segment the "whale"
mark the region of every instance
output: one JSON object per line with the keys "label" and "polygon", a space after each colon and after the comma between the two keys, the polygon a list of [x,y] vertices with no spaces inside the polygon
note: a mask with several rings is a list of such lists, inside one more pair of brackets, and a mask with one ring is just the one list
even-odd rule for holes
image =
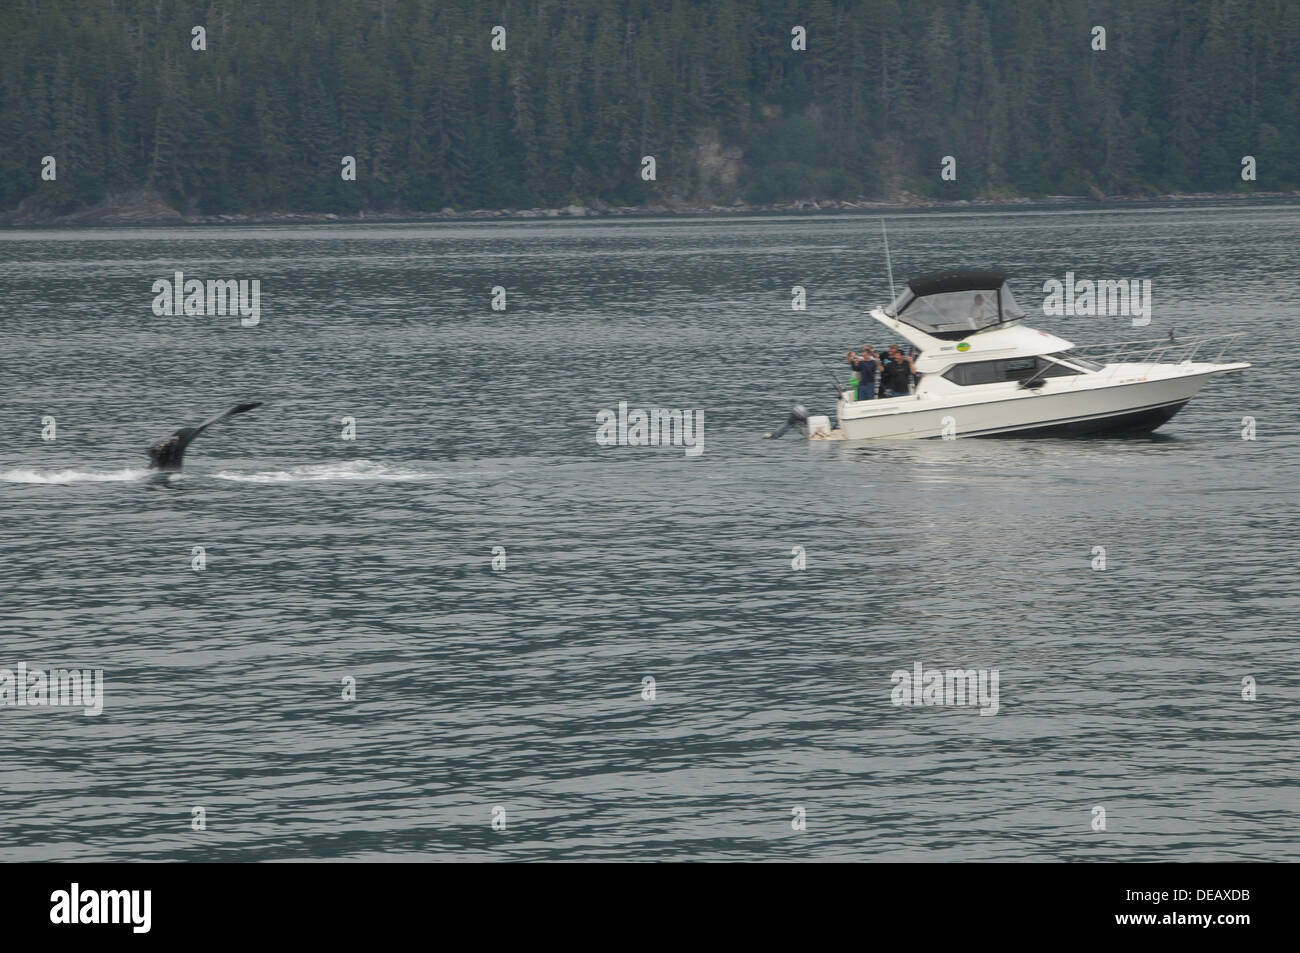
{"label": "whale", "polygon": [[150,458],[150,469],[167,472],[181,470],[185,451],[189,445],[209,427],[230,417],[241,414],[261,406],[262,401],[238,404],[194,427],[181,428],[149,445],[147,452]]}

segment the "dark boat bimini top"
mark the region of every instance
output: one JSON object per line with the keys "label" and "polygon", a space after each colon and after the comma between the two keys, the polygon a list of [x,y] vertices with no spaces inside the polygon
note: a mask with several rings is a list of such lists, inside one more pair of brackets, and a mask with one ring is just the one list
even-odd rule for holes
{"label": "dark boat bimini top", "polygon": [[1006,273],[997,271],[958,270],[932,273],[910,279],[906,284],[917,297],[935,294],[973,290],[986,290],[995,291],[1005,283]]}

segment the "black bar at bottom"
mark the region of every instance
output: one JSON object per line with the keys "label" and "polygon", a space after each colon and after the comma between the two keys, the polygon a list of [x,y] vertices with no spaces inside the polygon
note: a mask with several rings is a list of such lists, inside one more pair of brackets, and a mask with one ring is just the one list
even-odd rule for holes
{"label": "black bar at bottom", "polygon": [[812,937],[832,928],[865,938],[902,931],[920,941],[1015,937],[1186,939],[1199,936],[1220,944],[1284,935],[1292,872],[1286,865],[1224,864],[1080,865],[704,865],[561,865],[557,870],[482,864],[457,866],[406,864],[250,864],[0,865],[0,906],[6,939],[147,941],[151,940],[318,939],[329,943],[459,925],[482,931],[481,937],[541,930],[676,943],[688,919],[703,931],[739,935],[786,930]]}

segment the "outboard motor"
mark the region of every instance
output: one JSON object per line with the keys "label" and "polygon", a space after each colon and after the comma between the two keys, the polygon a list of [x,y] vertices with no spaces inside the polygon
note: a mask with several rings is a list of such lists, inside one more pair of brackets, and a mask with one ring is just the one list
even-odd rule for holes
{"label": "outboard motor", "polygon": [[810,415],[804,406],[796,403],[784,424],[775,432],[765,433],[765,439],[774,439],[783,436],[788,430],[797,425],[803,433],[807,434],[807,423]]}

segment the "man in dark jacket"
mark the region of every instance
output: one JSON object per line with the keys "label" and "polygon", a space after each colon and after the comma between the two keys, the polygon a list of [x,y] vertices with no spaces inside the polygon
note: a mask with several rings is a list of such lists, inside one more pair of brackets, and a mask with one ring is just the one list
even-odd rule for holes
{"label": "man in dark jacket", "polygon": [[889,345],[888,353],[882,363],[882,396],[886,398],[907,395],[910,391],[911,377],[916,373],[912,357],[903,354],[897,344]]}

